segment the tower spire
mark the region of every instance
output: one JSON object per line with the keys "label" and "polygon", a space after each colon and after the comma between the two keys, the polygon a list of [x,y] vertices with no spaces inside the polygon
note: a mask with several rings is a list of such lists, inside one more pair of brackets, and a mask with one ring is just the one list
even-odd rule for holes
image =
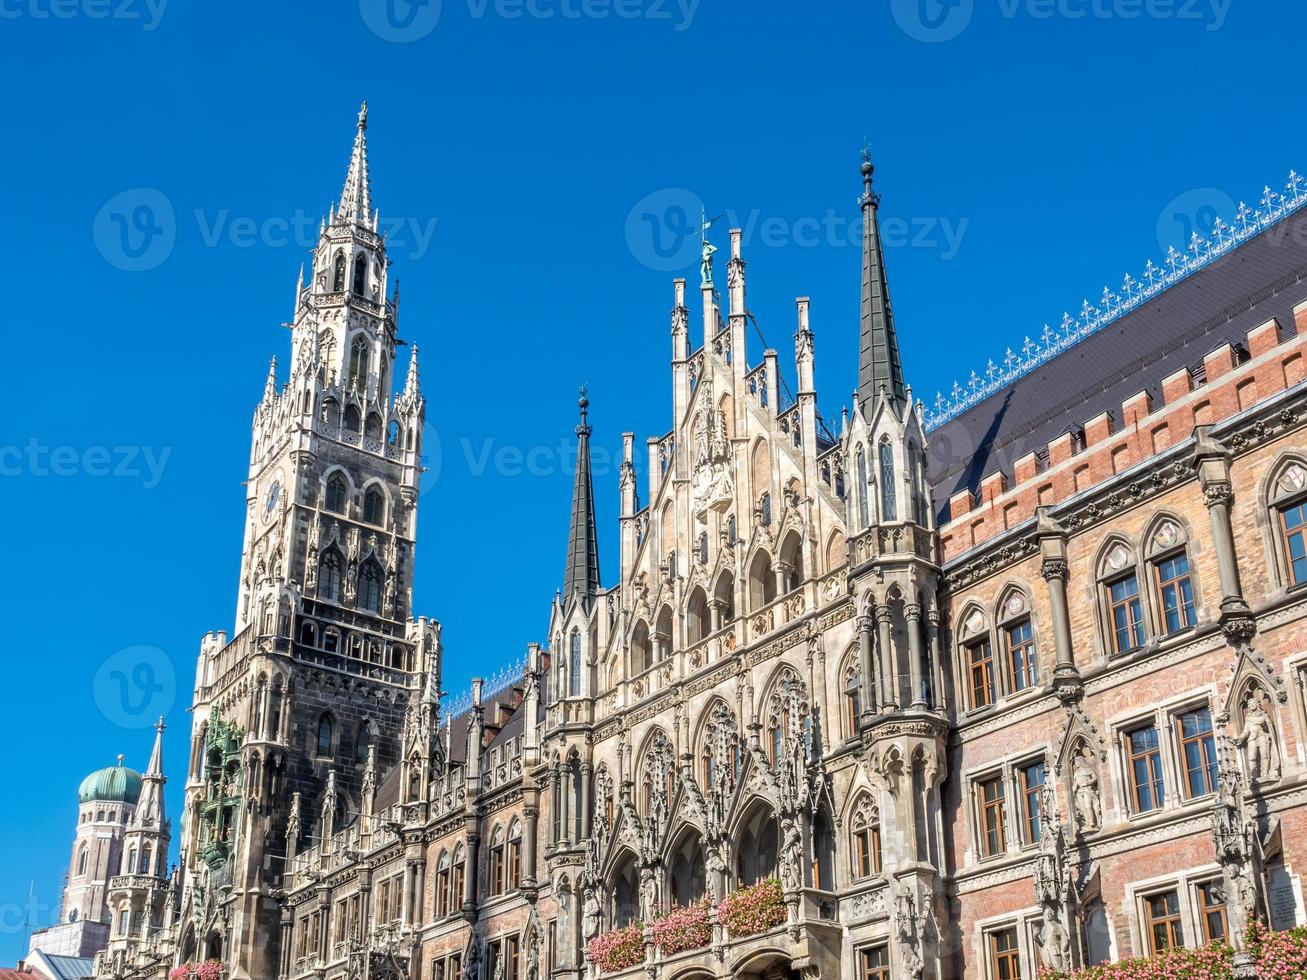
{"label": "tower spire", "polygon": [[588,605],[600,588],[600,575],[589,440],[592,430],[588,423],[588,400],[586,386],[581,386],[579,399],[580,421],[575,430],[578,438],[576,472],[569,533],[569,542],[563,592],[565,602],[575,593],[580,593],[583,602]]}
{"label": "tower spire", "polygon": [[403,394],[409,398],[415,398],[419,393],[419,366],[418,361],[419,347],[415,342],[411,347],[410,359]]}
{"label": "tower spire", "polygon": [[334,221],[369,225],[371,218],[371,208],[366,139],[368,105],[364,100],[358,115],[357,129],[340,203],[334,214]]}
{"label": "tower spire", "polygon": [[872,191],[873,166],[868,148],[864,146],[861,166],[864,188],[861,203],[863,215],[863,245],[862,254],[860,347],[858,385],[859,400],[864,405],[883,390],[897,411],[906,404],[906,394],[877,217],[880,196]]}

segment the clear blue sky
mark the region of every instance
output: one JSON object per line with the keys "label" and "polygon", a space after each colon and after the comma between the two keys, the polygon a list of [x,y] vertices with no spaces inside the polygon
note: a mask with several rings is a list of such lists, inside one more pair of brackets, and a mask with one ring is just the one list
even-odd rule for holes
{"label": "clear blue sky", "polygon": [[[854,385],[858,262],[854,219],[860,145],[871,139],[890,243],[888,263],[908,378],[926,399],[1162,253],[1198,225],[1307,164],[1300,110],[1302,6],[1219,0],[904,0],[797,5],[758,0],[451,0],[415,9],[404,0],[267,4],[128,0],[0,1],[0,76],[6,95],[2,160],[5,363],[12,381],[0,432],[10,555],[3,568],[6,730],[0,834],[0,963],[17,958],[28,881],[36,881],[37,925],[49,921],[70,847],[78,780],[119,753],[143,767],[151,733],[132,724],[166,710],[171,814],[178,814],[195,652],[202,632],[232,625],[250,418],[271,355],[287,356],[292,287],[318,219],[341,188],[358,102],[368,98],[374,202],[395,220],[394,273],[403,280],[402,336],[422,344],[429,420],[443,453],[420,507],[415,607],[445,623],[446,686],[453,691],[542,638],[562,570],[571,475],[556,447],[572,438],[577,382],[589,381],[597,449],[614,454],[627,428],[643,439],[671,428],[668,315],[673,275],[694,276],[693,256],[675,251],[684,208],[696,199],[746,225],[750,305],[770,343],[791,358],[795,295],[812,296],[822,408],[835,417]],[[164,218],[163,254],[124,252],[115,215],[138,219],[143,200]],[[616,476],[602,460],[597,485],[605,582],[615,574]],[[149,703],[124,712],[113,673],[124,666]],[[513,462],[534,448],[532,473]]]}

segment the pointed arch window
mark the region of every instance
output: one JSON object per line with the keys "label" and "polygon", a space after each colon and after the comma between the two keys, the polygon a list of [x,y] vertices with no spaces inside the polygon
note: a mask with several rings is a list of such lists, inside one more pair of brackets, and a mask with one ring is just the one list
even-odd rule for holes
{"label": "pointed arch window", "polygon": [[569,662],[569,696],[574,697],[580,696],[582,685],[582,643],[579,631],[573,630],[570,639]]}
{"label": "pointed arch window", "polygon": [[335,258],[333,268],[333,292],[343,292],[345,288],[346,260],[343,254],[338,253]]}
{"label": "pointed arch window", "polygon": [[862,530],[869,526],[870,520],[868,494],[868,476],[865,452],[860,446],[856,456],[857,493],[858,523],[858,529]]}
{"label": "pointed arch window", "polygon": [[882,874],[881,836],[878,816],[869,799],[864,799],[855,812],[851,824],[850,854],[851,858],[851,876],[856,880]]}
{"label": "pointed arch window", "polygon": [[327,481],[325,496],[325,508],[330,512],[342,515],[346,514],[348,498],[348,489],[346,481],[341,474],[335,473]]}
{"label": "pointed arch window", "polygon": [[368,269],[367,261],[365,256],[360,255],[355,258],[354,267],[352,289],[355,294],[362,295],[366,294]]}
{"label": "pointed arch window", "polygon": [[385,497],[377,487],[371,487],[364,496],[363,518],[368,523],[376,525],[383,524],[385,512]]}
{"label": "pointed arch window", "polygon": [[1145,620],[1134,556],[1129,548],[1122,542],[1115,542],[1104,556],[1100,576],[1107,616],[1111,651],[1116,654],[1123,654],[1142,647],[1145,642]]}
{"label": "pointed arch window", "polygon": [[451,912],[456,911],[462,907],[466,873],[466,860],[463,846],[461,842],[455,846],[450,882],[449,907]]}
{"label": "pointed arch window", "polygon": [[1270,503],[1273,521],[1280,538],[1278,552],[1282,555],[1284,584],[1291,588],[1307,584],[1307,465],[1295,460],[1284,467],[1270,488]]}
{"label": "pointed arch window", "polygon": [[[340,555],[333,549],[329,549],[322,557],[319,575],[319,596],[324,600],[329,602],[338,603],[341,597],[342,567]],[[328,637],[334,639],[334,633],[329,632]]]}
{"label": "pointed arch window", "polygon": [[859,732],[863,701],[862,696],[862,687],[861,668],[855,657],[854,662],[850,663],[845,671],[844,684],[845,717],[846,733],[848,737],[856,736]]}
{"label": "pointed arch window", "polygon": [[770,527],[772,522],[772,505],[770,491],[763,493],[760,500],[760,520],[762,525],[766,527]]}
{"label": "pointed arch window", "polygon": [[515,819],[509,829],[507,847],[506,875],[507,879],[506,884],[508,890],[518,889],[520,883],[522,870],[522,825]]}
{"label": "pointed arch window", "polygon": [[1025,593],[1014,588],[1005,598],[1000,611],[1001,632],[1006,648],[1006,681],[1009,693],[1016,693],[1035,687],[1038,683],[1037,653],[1029,605]]}
{"label": "pointed arch window", "polygon": [[365,338],[359,336],[352,341],[350,359],[349,376],[351,385],[361,390],[365,387],[368,367],[368,344]]}
{"label": "pointed arch window", "polygon": [[334,730],[334,724],[330,714],[324,713],[320,718],[317,731],[317,754],[321,756],[328,756],[332,754]]}
{"label": "pointed arch window", "polygon": [[886,521],[897,521],[897,506],[895,480],[895,469],[892,449],[888,441],[882,441],[879,448],[879,455],[882,513],[882,519]]}
{"label": "pointed arch window", "polygon": [[492,895],[502,894],[506,889],[506,844],[504,832],[502,827],[497,827],[492,834],[490,844],[489,872],[490,876],[490,890]]}
{"label": "pointed arch window", "polygon": [[369,560],[363,564],[359,574],[358,604],[362,609],[372,612],[379,612],[381,607],[381,597],[384,574],[375,561]]}
{"label": "pointed arch window", "polygon": [[1149,560],[1158,602],[1159,620],[1163,633],[1168,636],[1181,632],[1195,625],[1197,620],[1194,588],[1184,532],[1179,523],[1169,517],[1162,520],[1153,532],[1148,542]]}
{"label": "pointed arch window", "polygon": [[449,851],[441,851],[437,866],[436,891],[436,914],[438,918],[443,918],[450,914],[451,909],[450,894],[450,887],[452,863]]}
{"label": "pointed arch window", "polygon": [[920,470],[917,447],[914,442],[909,442],[907,448],[908,490],[910,496],[911,516],[914,523],[924,526],[926,522],[924,502],[924,494],[920,482]]}

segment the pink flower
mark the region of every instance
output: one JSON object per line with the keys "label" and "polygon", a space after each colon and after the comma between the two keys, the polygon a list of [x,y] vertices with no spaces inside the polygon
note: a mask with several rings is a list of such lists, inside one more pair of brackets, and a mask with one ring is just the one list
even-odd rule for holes
{"label": "pink flower", "polygon": [[586,950],[587,958],[596,965],[600,972],[608,973],[621,971],[638,965],[645,960],[642,924],[633,923],[626,927],[601,934],[590,941]]}
{"label": "pink flower", "polygon": [[655,945],[663,955],[667,956],[708,946],[712,940],[707,903],[699,903],[681,908],[675,908],[667,915],[655,921],[652,926]]}
{"label": "pink flower", "polygon": [[788,910],[785,904],[781,885],[778,879],[767,879],[755,885],[741,889],[724,899],[718,909],[718,919],[732,938],[740,938],[758,934],[785,923],[788,917]]}

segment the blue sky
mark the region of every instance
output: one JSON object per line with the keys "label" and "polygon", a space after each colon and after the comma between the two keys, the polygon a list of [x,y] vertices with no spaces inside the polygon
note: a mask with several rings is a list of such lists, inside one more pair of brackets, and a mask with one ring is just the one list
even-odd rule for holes
{"label": "blue sky", "polygon": [[[128,0],[0,0],[0,79],[4,86],[4,319],[11,387],[0,425],[0,502],[12,517],[3,635],[9,739],[0,763],[11,804],[0,811],[0,963],[19,957],[28,882],[35,882],[37,926],[49,923],[70,848],[78,780],[122,751],[139,768],[149,752],[148,716],[167,714],[171,812],[176,815],[190,717],[185,712],[200,635],[233,621],[250,419],[271,354],[286,358],[293,283],[321,215],[340,190],[359,100],[368,98],[374,201],[392,225],[393,273],[403,281],[402,337],[421,343],[429,422],[442,452],[420,504],[415,607],[445,623],[446,687],[453,691],[542,638],[564,555],[577,383],[590,383],[605,582],[615,574],[616,455],[624,429],[643,439],[671,428],[668,313],[673,275],[696,275],[681,229],[699,201],[713,213],[745,227],[750,305],[769,344],[791,359],[795,295],[811,295],[821,407],[834,418],[855,384],[858,152],[866,136],[874,151],[904,363],[919,396],[932,396],[1163,253],[1307,163],[1307,141],[1295,103],[1307,9],[1239,0],[910,0],[797,6],[765,0],[449,0],[414,8],[404,0],[261,4]],[[139,227],[163,232],[139,250]]]}

